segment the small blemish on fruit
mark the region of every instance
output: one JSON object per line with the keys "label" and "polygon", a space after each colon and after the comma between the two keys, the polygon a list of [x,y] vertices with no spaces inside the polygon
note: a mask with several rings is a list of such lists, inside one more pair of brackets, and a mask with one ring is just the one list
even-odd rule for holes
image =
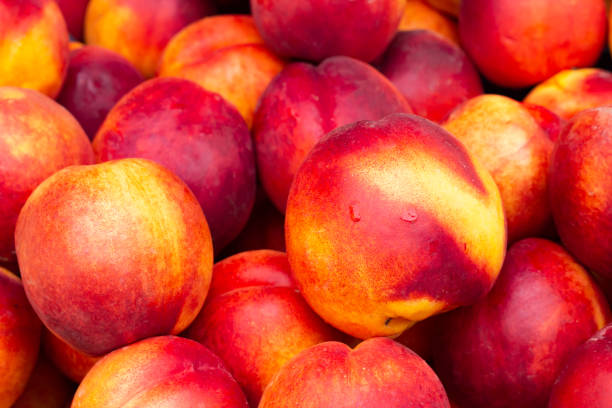
{"label": "small blemish on fruit", "polygon": [[385,322],[385,326],[388,326],[392,319],[393,318],[388,318]]}
{"label": "small blemish on fruit", "polygon": [[356,204],[350,204],[349,207],[350,217],[353,222],[358,222],[361,220],[361,216],[358,208]]}
{"label": "small blemish on fruit", "polygon": [[414,209],[409,209],[405,211],[404,211],[400,217],[401,220],[412,223],[417,221],[418,217],[418,215]]}

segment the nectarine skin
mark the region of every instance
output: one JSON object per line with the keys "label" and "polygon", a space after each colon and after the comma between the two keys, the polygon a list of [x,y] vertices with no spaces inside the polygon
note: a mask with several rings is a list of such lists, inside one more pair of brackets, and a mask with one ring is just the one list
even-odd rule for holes
{"label": "nectarine skin", "polygon": [[508,227],[508,241],[511,243],[523,238],[541,236],[552,228],[552,216],[548,201],[547,174],[553,143],[526,108],[516,101],[500,95],[485,94],[471,99],[456,108],[444,121],[443,127],[461,141],[481,162],[491,174],[500,190]]}
{"label": "nectarine skin", "polygon": [[318,62],[333,56],[343,55],[370,62],[380,55],[391,40],[397,29],[405,6],[405,0],[357,0],[339,2],[327,0],[296,1],[292,0],[251,0],[252,13],[258,29],[269,48],[279,55]]}
{"label": "nectarine skin", "polygon": [[26,89],[0,86],[0,260],[9,263],[16,260],[14,253],[14,236],[15,226],[20,210],[33,190],[44,180],[60,169],[72,165],[93,163],[94,158],[91,145],[81,127],[71,114],[53,100],[37,92]]}
{"label": "nectarine skin", "polygon": [[143,77],[128,61],[117,53],[95,46],[86,46],[71,52],[70,62],[67,75],[62,90],[57,99],[59,103],[68,109],[80,123],[90,139],[94,138],[96,133],[110,110],[120,99],[124,95],[143,81]]}
{"label": "nectarine skin", "polygon": [[263,44],[239,44],[224,48],[203,56],[198,62],[187,64],[174,63],[172,69],[161,68],[159,76],[183,78],[196,82],[206,90],[217,93],[234,106],[241,114],[250,128],[258,101],[272,79],[283,69],[285,62],[271,52]]}
{"label": "nectarine skin", "polygon": [[538,124],[547,134],[552,142],[556,142],[560,135],[566,123],[566,121],[546,107],[540,105],[524,102],[523,105],[529,112]]}
{"label": "nectarine skin", "polygon": [[612,195],[612,163],[610,159],[612,152],[612,107],[604,107],[586,110],[579,113],[568,123],[556,144],[552,156],[549,174],[549,195],[555,225],[563,243],[572,254],[583,264],[605,278],[612,279]]}
{"label": "nectarine skin", "polygon": [[359,338],[397,335],[416,322],[437,313],[476,302],[490,290],[502,266],[506,244],[506,228],[499,191],[490,175],[453,136],[432,122],[414,115],[395,114],[378,121],[363,121],[342,127],[330,133],[315,146],[297,174],[289,196],[286,218],[286,234],[287,252],[294,277],[307,302],[328,322],[346,333]]}
{"label": "nectarine skin", "polygon": [[327,59],[316,67],[305,63],[294,63],[287,66],[271,83],[262,97],[256,113],[253,129],[259,176],[262,184],[268,196],[277,208],[284,213],[290,186],[299,167],[315,144],[327,133],[338,127],[360,120],[371,120],[380,119],[389,114],[405,112],[411,113],[412,109],[401,93],[397,90],[389,80],[369,65],[354,59],[340,56]]}
{"label": "nectarine skin", "polygon": [[344,344],[335,342],[326,342],[305,350],[293,359],[279,371],[265,391],[259,408],[285,408],[291,406],[307,408],[374,408],[382,406],[386,408],[423,407],[434,408],[449,408],[449,402],[443,387],[433,370],[419,357],[409,349],[387,338],[374,338],[364,341],[353,350]]}
{"label": "nectarine skin", "polygon": [[69,54],[69,36],[64,19],[58,6],[54,0],[0,0],[0,68],[0,86],[8,86],[23,87],[41,92],[53,98],[59,93],[67,70]]}
{"label": "nectarine skin", "polygon": [[207,91],[191,81],[177,78],[158,78],[143,83],[124,96],[108,115],[93,141],[93,147],[98,161],[104,161],[122,158],[139,157],[156,161],[177,174],[193,191],[204,211],[213,239],[216,254],[238,235],[248,220],[254,202],[256,185],[254,152],[251,136],[244,120],[235,109],[218,95]]}
{"label": "nectarine skin", "polygon": [[606,408],[612,406],[612,390],[609,386],[612,382],[612,325],[608,325],[571,353],[553,387],[548,406],[550,408],[573,408],[577,407]]}
{"label": "nectarine skin", "polygon": [[607,23],[605,4],[600,0],[462,0],[460,5],[459,22],[459,29],[462,45],[483,74],[497,85],[508,87],[523,87],[536,84],[567,68],[591,66],[596,62],[604,47]]}
{"label": "nectarine skin", "polygon": [[482,84],[478,73],[466,54],[458,47],[425,30],[414,30],[397,34],[381,58],[378,68],[397,88],[404,96],[413,109],[414,113],[436,122],[442,121],[452,109],[461,103],[483,92]]}
{"label": "nectarine skin", "polygon": [[406,7],[397,31],[422,30],[428,30],[437,34],[456,45],[460,46],[459,36],[457,23],[449,17],[443,14],[434,8],[427,4],[426,0],[406,0]]}
{"label": "nectarine skin", "polygon": [[241,253],[217,263],[213,270],[212,292],[201,312],[187,331],[187,336],[200,342],[221,357],[244,390],[251,405],[256,407],[265,388],[275,373],[294,356],[303,350],[326,341],[343,340],[343,335],[328,325],[311,310],[295,287],[285,253],[266,250]]}
{"label": "nectarine skin", "polygon": [[57,368],[67,377],[76,383],[80,383],[87,373],[101,357],[96,357],[90,356],[76,349],[44,327],[42,337],[42,343],[44,352]]}
{"label": "nectarine skin", "polygon": [[216,92],[238,109],[250,128],[259,99],[272,79],[283,69],[285,62],[266,48],[263,40],[257,31],[252,17],[244,15],[219,15],[207,17],[189,25],[174,36],[165,49],[159,68],[159,77],[177,77],[192,80],[211,92]]}
{"label": "nectarine skin", "polygon": [[41,331],[41,323],[28,302],[21,280],[5,269],[0,268],[0,374],[0,406],[8,408],[13,404],[24,390],[37,361]]}
{"label": "nectarine skin", "polygon": [[71,406],[73,408],[136,408],[153,407],[157,408],[198,407],[249,408],[242,391],[221,360],[204,346],[192,340],[171,336],[163,336],[150,338],[119,349],[109,354],[96,364],[80,384]]}
{"label": "nectarine skin", "polygon": [[612,105],[612,72],[597,68],[581,68],[562,71],[533,88],[525,98],[523,102],[544,106],[567,121],[580,111],[593,108]]}
{"label": "nectarine skin", "polygon": [[461,0],[425,0],[427,3],[441,11],[446,13],[451,16],[456,17],[459,15],[460,7]]}
{"label": "nectarine skin", "polygon": [[162,75],[168,72],[176,71],[181,65],[189,65],[200,62],[204,57],[224,48],[244,44],[265,44],[256,27],[251,15],[216,15],[206,17],[189,25],[173,36],[164,50],[158,73]]}
{"label": "nectarine skin", "polygon": [[157,0],[154,4],[147,0],[90,0],[85,17],[85,40],[87,44],[100,46],[119,53],[134,65],[144,77],[148,78],[155,75],[163,50],[174,34],[189,24],[214,12],[214,6],[211,0]]}
{"label": "nectarine skin", "polygon": [[459,309],[441,317],[438,340],[434,347],[434,366],[451,398],[463,406],[473,408],[534,408],[545,407],[552,385],[568,355],[578,346],[606,324],[610,318],[610,309],[599,289],[585,270],[560,246],[547,240],[530,238],[517,242],[510,248],[499,278],[490,294],[475,306]]}
{"label": "nectarine skin", "polygon": [[215,264],[213,270],[213,277],[208,295],[209,300],[233,290],[251,287],[258,287],[263,286],[295,288],[295,283],[292,276],[286,253],[278,251],[266,249],[246,251],[227,258]]}
{"label": "nectarine skin", "polygon": [[18,259],[27,295],[34,309],[48,328],[74,348],[91,355],[102,355],[116,348],[153,335],[179,333],[191,323],[203,305],[212,275],[212,243],[206,220],[194,195],[178,177],[162,166],[144,159],[127,159],[86,166],[73,166],[60,171],[44,181],[30,196],[19,216],[15,237]]}
{"label": "nectarine skin", "polygon": [[19,398],[11,408],[64,408],[68,407],[74,393],[76,386],[70,381],[41,353],[28,382],[26,388]]}

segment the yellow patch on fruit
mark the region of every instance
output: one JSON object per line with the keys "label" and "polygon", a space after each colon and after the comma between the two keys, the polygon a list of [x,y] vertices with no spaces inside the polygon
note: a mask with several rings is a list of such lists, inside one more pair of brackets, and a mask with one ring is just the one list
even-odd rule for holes
{"label": "yellow patch on fruit", "polygon": [[137,51],[141,45],[139,42],[143,39],[137,38],[132,34],[134,31],[133,22],[135,19],[132,9],[120,5],[116,0],[104,1],[94,1],[90,2],[86,12],[84,31],[85,43],[91,45],[97,45],[114,51],[121,55],[131,63],[146,77],[152,77],[155,73],[157,66],[157,60],[152,56]]}
{"label": "yellow patch on fruit", "polygon": [[55,2],[47,2],[42,11],[41,18],[30,27],[21,27],[17,25],[15,30],[9,30],[7,34],[0,42],[0,86],[16,86],[36,90],[54,98],[60,91],[67,68],[68,50],[69,39],[65,23]]}
{"label": "yellow patch on fruit", "polygon": [[[432,214],[436,214],[436,219],[459,245],[464,244],[466,256],[478,264],[489,266],[488,270],[498,273],[501,269],[505,255],[505,246],[489,237],[499,237],[504,240],[506,235],[504,220],[504,212],[498,188],[491,176],[473,156],[468,153],[478,176],[487,192],[495,192],[485,195],[450,167],[443,166],[441,162],[433,158],[424,147],[400,153],[411,160],[387,161],[377,167],[372,166],[357,175],[363,182],[377,188],[386,199],[401,201],[411,196],[414,204],[426,209]],[[343,167],[354,168],[354,164],[344,162]],[[398,180],[403,180],[400,187]],[[494,281],[497,276],[490,276]]]}

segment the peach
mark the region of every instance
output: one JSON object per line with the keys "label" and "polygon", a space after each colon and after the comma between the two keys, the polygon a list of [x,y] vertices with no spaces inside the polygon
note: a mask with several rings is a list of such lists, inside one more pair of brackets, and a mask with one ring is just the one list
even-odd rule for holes
{"label": "peach", "polygon": [[378,121],[363,121],[334,130],[317,144],[301,167],[292,186],[287,206],[286,227],[287,252],[293,275],[303,295],[312,308],[329,323],[354,337],[397,336],[415,323],[439,312],[474,303],[490,290],[501,268],[506,249],[506,231],[501,199],[497,187],[489,174],[457,140],[435,123],[414,115],[395,114]]}
{"label": "peach", "polygon": [[608,325],[571,353],[553,387],[548,406],[550,408],[572,408],[576,407],[605,408],[612,406],[612,391],[610,387],[612,380],[612,325]]}
{"label": "peach", "polygon": [[436,9],[428,4],[425,0],[406,0],[406,6],[398,30],[402,31],[415,30],[429,30],[439,35],[458,46],[460,45],[457,23],[447,16],[441,13]]}
{"label": "peach", "polygon": [[55,97],[60,90],[67,70],[69,54],[69,37],[65,22],[59,8],[54,0],[0,0],[0,68],[0,86],[12,86],[28,88],[39,91],[51,97]]}
{"label": "peach", "polygon": [[26,387],[25,391],[21,395],[11,408],[64,408],[69,406],[76,387],[53,366],[46,358],[43,353],[41,354]]}
{"label": "peach", "polygon": [[222,255],[228,256],[247,251],[263,249],[270,249],[285,252],[284,223],[284,215],[278,211],[268,199],[260,186],[257,189],[255,203],[250,218],[246,225],[240,233],[224,250]]}
{"label": "peach", "polygon": [[451,113],[442,126],[461,141],[481,162],[491,174],[500,190],[508,226],[508,241],[511,243],[523,238],[545,234],[553,223],[547,193],[547,171],[553,143],[531,115],[528,110],[518,102],[504,96],[487,94],[476,97],[464,103]]}
{"label": "peach", "polygon": [[129,61],[146,77],[152,77],[156,72],[163,50],[173,35],[189,24],[215,11],[211,0],[157,0],[153,6],[149,0],[90,0],[85,17],[85,39],[87,44],[98,45],[118,53]]}
{"label": "peach", "polygon": [[58,4],[66,22],[69,33],[77,39],[81,39],[83,35],[83,27],[86,8],[90,0],[55,0]]}
{"label": "peach", "polygon": [[229,373],[220,359],[202,345],[192,340],[171,336],[163,336],[150,338],[114,351],[98,362],[87,375],[79,386],[71,406],[73,408],[93,408],[138,407],[142,408],[203,407],[248,408],[248,404],[239,386]]}
{"label": "peach", "polygon": [[482,73],[495,84],[507,87],[523,87],[536,84],[567,68],[591,66],[596,62],[604,46],[607,26],[605,5],[602,0],[542,0],[535,2],[528,0],[462,0],[460,5],[459,30],[462,44]]}
{"label": "peach", "polygon": [[251,0],[251,6],[255,22],[268,47],[279,55],[318,62],[330,57],[341,55],[347,56],[370,62],[382,53],[396,32],[405,7],[405,0],[353,0],[349,2],[339,2],[331,0],[313,0],[306,2],[297,2],[293,0]]}
{"label": "peach", "polygon": [[250,127],[258,100],[270,82],[283,68],[286,63],[267,49],[257,31],[252,17],[236,15],[219,15],[205,18],[188,26],[173,37],[163,54],[159,69],[159,76],[166,77],[170,76],[192,80],[211,92],[216,92],[236,107]]}
{"label": "peach", "polygon": [[473,306],[457,310],[441,317],[440,332],[434,347],[434,366],[451,398],[463,406],[473,408],[545,407],[550,391],[566,357],[578,346],[606,324],[610,318],[610,310],[597,286],[585,270],[560,246],[547,240],[531,238],[516,243],[509,249],[502,272],[491,293],[484,299]]}
{"label": "peach", "polygon": [[565,128],[555,146],[552,156],[549,175],[549,194],[553,217],[560,237],[566,248],[583,264],[605,278],[612,279],[612,201],[612,163],[610,159],[612,152],[612,107],[602,107],[583,111],[574,116]]}
{"label": "peach", "polygon": [[47,328],[75,348],[90,355],[100,355],[140,339],[160,334],[178,334],[191,323],[204,303],[212,273],[212,243],[206,220],[194,195],[178,177],[162,166],[144,159],[127,159],[87,166],[73,166],[57,172],[37,187],[24,206],[18,219],[15,237],[18,258],[26,292],[33,307]]}
{"label": "peach", "polygon": [[271,83],[262,97],[255,118],[253,129],[259,176],[267,195],[278,209],[284,213],[289,189],[298,168],[319,139],[337,127],[352,123],[359,120],[369,120],[380,119],[389,114],[400,112],[413,112],[405,99],[389,80],[370,66],[354,59],[340,56],[327,59],[317,67],[304,63],[289,64]]}
{"label": "peach", "polygon": [[283,408],[291,406],[307,406],[311,408],[335,407],[340,408],[374,408],[382,406],[386,408],[415,407],[442,408],[451,407],[443,387],[433,370],[419,357],[407,348],[387,338],[374,338],[363,342],[352,350],[344,344],[335,342],[326,342],[310,348],[299,354],[280,370],[265,391],[259,408]]}
{"label": "peach", "polygon": [[597,68],[584,68],[580,69],[565,70],[534,87],[524,99],[525,103],[538,104],[548,109],[564,119],[569,120],[577,113],[583,110],[603,106],[612,106],[612,72]]}
{"label": "peach", "polygon": [[528,103],[523,103],[523,105],[529,112],[538,124],[546,133],[551,141],[554,142],[558,139],[561,132],[566,123],[566,121],[556,114],[548,109],[540,105]]}
{"label": "peach", "polygon": [[255,162],[252,139],[244,120],[232,106],[216,94],[207,91],[191,81],[175,78],[159,78],[145,82],[124,96],[108,115],[93,141],[96,158],[101,161],[132,157],[140,157],[158,162],[178,175],[192,190],[202,207],[212,234],[216,254],[238,235],[247,222],[254,202],[256,185]]}
{"label": "peach", "polygon": [[246,394],[251,406],[256,407],[265,388],[276,372],[294,356],[303,350],[322,342],[342,339],[342,335],[326,324],[309,307],[297,291],[293,282],[286,254],[276,251],[262,250],[240,253],[215,264],[210,294],[200,314],[186,333],[188,337],[200,342],[221,357]]}
{"label": "peach", "polygon": [[378,68],[397,88],[404,96],[413,109],[414,113],[436,122],[443,120],[451,110],[461,103],[483,92],[482,84],[478,73],[471,62],[461,48],[452,44],[425,30],[408,31],[398,33],[381,58]]}
{"label": "peach", "polygon": [[462,0],[426,0],[429,4],[437,9],[455,17],[459,16],[460,6]]}
{"label": "peach", "polygon": [[68,112],[53,100],[37,92],[25,89],[9,87],[0,87],[0,198],[0,262],[9,264],[16,260],[14,249],[14,230],[19,213],[31,192],[45,179],[60,169],[72,165],[92,163],[94,158],[91,146],[87,137],[78,123]]}
{"label": "peach", "polygon": [[41,326],[40,320],[35,315],[27,299],[21,280],[5,269],[0,268],[0,373],[0,407],[10,407],[25,389],[28,381],[36,363],[39,349]]}
{"label": "peach", "polygon": [[144,80],[142,76],[126,59],[114,52],[95,46],[86,46],[72,52],[67,75],[63,88],[57,99],[65,107],[69,110],[80,123],[90,139],[93,139],[97,131],[108,113],[121,97]]}
{"label": "peach", "polygon": [[42,338],[42,343],[45,353],[57,368],[67,377],[76,383],[80,383],[87,373],[100,358],[87,355],[71,346],[46,328],[44,328]]}

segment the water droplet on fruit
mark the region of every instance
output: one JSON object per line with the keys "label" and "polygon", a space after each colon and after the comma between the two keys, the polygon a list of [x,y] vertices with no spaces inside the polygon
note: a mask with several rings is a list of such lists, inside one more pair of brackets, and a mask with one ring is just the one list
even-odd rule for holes
{"label": "water droplet on fruit", "polygon": [[409,209],[405,211],[404,211],[400,217],[403,221],[409,222],[412,223],[417,221],[418,217],[418,215],[414,209]]}
{"label": "water droplet on fruit", "polygon": [[357,208],[356,204],[351,204],[349,207],[350,217],[353,222],[358,222],[361,220],[361,216],[358,207]]}

